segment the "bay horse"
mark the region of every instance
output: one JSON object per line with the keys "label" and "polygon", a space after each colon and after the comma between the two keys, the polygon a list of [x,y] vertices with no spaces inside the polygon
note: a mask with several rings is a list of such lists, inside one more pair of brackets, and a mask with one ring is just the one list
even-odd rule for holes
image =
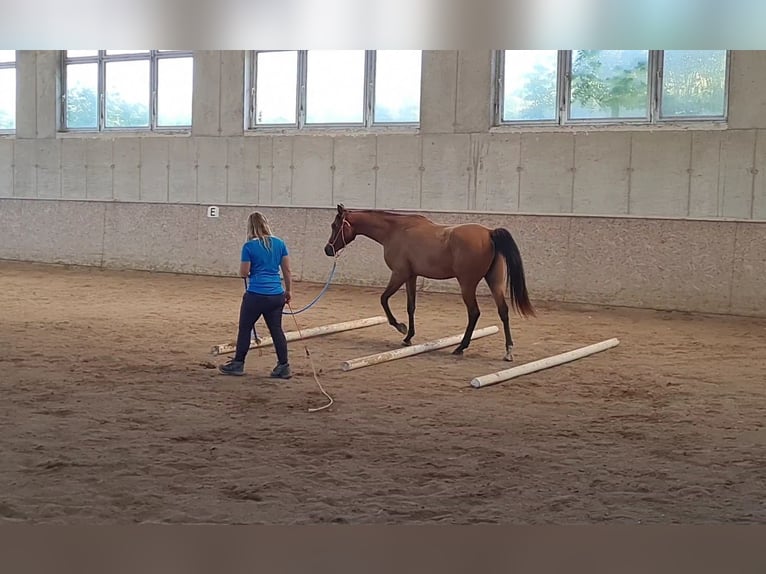
{"label": "bay horse", "polygon": [[[475,291],[483,278],[490,289],[504,328],[506,353],[503,360],[512,361],[513,342],[509,320],[509,310],[505,296],[506,285],[510,284],[509,292],[512,306],[522,316],[534,316],[535,312],[528,295],[522,259],[518,247],[509,231],[503,228],[491,229],[485,226],[471,223],[450,226],[436,223],[421,215],[370,209],[346,209],[343,204],[337,204],[337,213],[332,221],[330,237],[324,249],[326,255],[334,256],[361,234],[383,245],[385,262],[392,272],[387,286],[381,295],[380,301],[389,323],[405,336],[402,345],[409,346],[415,334],[416,281],[418,276],[434,279],[457,278],[468,315],[468,321],[463,338],[451,354],[460,356],[469,345],[480,313]],[[406,283],[408,326],[397,321],[389,306],[389,298]]]}

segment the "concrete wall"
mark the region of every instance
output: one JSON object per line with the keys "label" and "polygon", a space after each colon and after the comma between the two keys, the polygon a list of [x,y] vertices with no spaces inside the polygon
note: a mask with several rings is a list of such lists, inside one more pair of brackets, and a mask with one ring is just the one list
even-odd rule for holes
{"label": "concrete wall", "polygon": [[[348,206],[448,211],[440,220],[504,222],[521,236],[536,283],[537,297],[718,312],[764,314],[763,262],[766,206],[766,51],[733,52],[727,126],[700,125],[683,128],[518,129],[490,128],[491,56],[490,51],[424,51],[421,125],[419,130],[383,130],[360,134],[347,131],[255,134],[244,132],[244,56],[242,52],[195,51],[193,130],[187,135],[130,134],[81,136],[57,133],[58,55],[53,51],[19,52],[17,134],[0,138],[0,257],[39,260],[68,260],[98,265],[169,269],[204,273],[231,272],[231,241],[238,248],[241,223],[251,206],[284,206],[271,212],[282,222],[303,222],[287,236],[301,249],[309,249],[327,233],[313,228],[315,215],[327,219],[328,212],[308,208],[328,208],[342,201]],[[376,285],[385,280],[385,270],[374,272],[346,258],[339,280]],[[327,267],[323,260],[297,252],[307,260],[300,274],[306,279],[322,280]],[[200,219],[204,205],[232,206],[217,223]],[[167,242],[157,241],[156,233],[166,233]]]}
{"label": "concrete wall", "polygon": [[729,128],[679,129],[520,130],[490,129],[490,51],[427,51],[423,58],[422,125],[418,132],[361,134],[331,133],[253,135],[244,131],[244,56],[242,52],[196,52],[192,135],[179,136],[99,135],[88,137],[56,134],[57,52],[20,52],[18,130],[15,138],[0,139],[0,197],[24,197],[325,207],[343,201],[351,206],[416,209],[477,210],[490,212],[766,219],[766,51],[733,52],[731,76]]}
{"label": "concrete wall", "polygon": [[0,197],[87,199],[125,201],[327,207],[343,201],[350,207],[469,211],[473,210],[502,213],[624,215],[766,220],[766,129],[717,132],[635,132],[576,134],[450,134],[298,136],[95,137],[23,139],[0,139]]}
{"label": "concrete wall", "polygon": [[[511,230],[521,248],[532,299],[645,307],[661,309],[766,316],[766,223],[635,218],[424,213],[442,222],[476,221],[493,227],[504,226]],[[0,258],[189,273],[231,275],[236,272],[246,218],[250,207],[223,207],[218,218],[208,218],[204,206],[137,203],[23,200],[4,200],[0,214]],[[263,208],[266,215],[291,248],[296,280],[325,282],[333,260],[322,254],[335,210],[322,208]],[[389,276],[379,245],[362,236],[352,243],[339,263],[335,278],[338,283],[384,286]],[[424,291],[457,291],[457,281],[420,281]]]}

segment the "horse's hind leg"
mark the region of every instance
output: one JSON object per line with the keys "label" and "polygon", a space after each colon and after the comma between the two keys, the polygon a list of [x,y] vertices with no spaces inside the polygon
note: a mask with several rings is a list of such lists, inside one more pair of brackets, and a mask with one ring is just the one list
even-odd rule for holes
{"label": "horse's hind leg", "polygon": [[409,326],[405,339],[403,341],[403,346],[409,346],[415,334],[415,317],[417,276],[413,275],[407,279],[406,283],[408,320]]}
{"label": "horse's hind leg", "polygon": [[389,323],[397,329],[402,334],[406,334],[408,331],[407,326],[402,323],[398,322],[391,311],[389,304],[389,299],[395,294],[408,278],[394,272],[392,274],[388,284],[384,291],[381,295],[380,300],[382,306]]}
{"label": "horse's hind leg", "polygon": [[498,257],[485,277],[485,280],[490,289],[498,311],[498,314],[503,324],[505,338],[506,352],[504,358],[505,361],[513,361],[512,351],[513,345],[509,319],[509,309],[505,295],[505,279],[506,275],[504,267],[504,261]]}
{"label": "horse's hind leg", "polygon": [[452,354],[460,356],[469,345],[476,325],[481,314],[476,297],[476,289],[478,285],[478,280],[471,280],[459,279],[463,300],[466,306],[468,317],[468,323],[462,341],[455,349]]}

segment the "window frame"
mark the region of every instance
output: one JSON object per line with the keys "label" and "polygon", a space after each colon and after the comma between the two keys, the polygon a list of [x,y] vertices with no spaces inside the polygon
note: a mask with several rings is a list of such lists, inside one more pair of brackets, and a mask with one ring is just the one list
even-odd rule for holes
{"label": "window frame", "polygon": [[[0,69],[13,69],[16,74],[16,90],[18,90],[18,50],[15,50],[13,62],[0,62]],[[14,128],[10,129],[0,128],[0,135],[14,135],[17,130],[17,117],[18,101],[16,101],[16,108],[17,109],[13,110],[14,116]]]}
{"label": "window frame", "polygon": [[592,118],[572,119],[571,114],[572,50],[557,50],[556,117],[551,120],[504,120],[504,71],[506,50],[494,50],[492,60],[493,88],[491,96],[492,112],[492,126],[496,128],[510,127],[515,128],[561,128],[591,126],[596,127],[635,127],[646,126],[653,127],[687,125],[696,123],[715,124],[727,122],[729,113],[729,99],[731,64],[731,50],[725,50],[725,65],[723,114],[714,116],[662,117],[662,110],[664,50],[648,50],[647,71],[647,115],[642,118]]}
{"label": "window frame", "polygon": [[[376,67],[377,50],[365,50],[364,70],[363,113],[361,122],[306,123],[308,57],[309,50],[251,50],[246,53],[245,96],[245,133],[262,132],[271,132],[324,130],[339,129],[367,131],[393,129],[420,129],[422,114],[422,106],[419,110],[418,120],[413,122],[375,122]],[[297,52],[296,81],[296,121],[292,123],[264,124],[256,124],[257,96],[257,54],[272,52]],[[422,98],[422,86],[423,76],[421,63],[421,69],[419,90]]]}
{"label": "window frame", "polygon": [[[103,133],[122,132],[191,133],[193,119],[188,125],[180,126],[158,126],[158,105],[159,61],[168,59],[191,58],[194,62],[194,52],[190,50],[181,51],[171,50],[150,50],[146,53],[121,54],[107,55],[107,50],[98,50],[98,54],[90,56],[67,57],[67,50],[62,50],[60,56],[60,63],[61,87],[59,99],[59,131],[65,133]],[[124,62],[127,61],[149,61],[149,126],[106,127],[106,95],[105,90],[106,64],[110,62]],[[98,72],[97,85],[97,104],[98,108],[97,121],[97,127],[79,128],[67,126],[67,65],[84,63],[96,63]]]}

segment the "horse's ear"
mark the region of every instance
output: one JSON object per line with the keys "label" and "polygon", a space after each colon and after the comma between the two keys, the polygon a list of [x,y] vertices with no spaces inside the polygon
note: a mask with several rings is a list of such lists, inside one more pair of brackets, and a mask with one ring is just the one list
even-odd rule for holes
{"label": "horse's ear", "polygon": [[345,209],[344,205],[342,203],[338,203],[340,204],[337,204],[337,208],[338,214],[342,214],[341,215],[344,213]]}

